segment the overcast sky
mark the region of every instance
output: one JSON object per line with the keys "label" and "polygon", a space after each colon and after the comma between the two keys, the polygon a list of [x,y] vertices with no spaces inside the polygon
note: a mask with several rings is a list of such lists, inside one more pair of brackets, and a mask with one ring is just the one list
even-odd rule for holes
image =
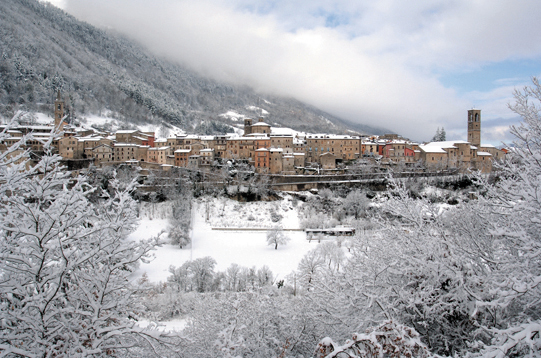
{"label": "overcast sky", "polygon": [[289,0],[56,0],[52,2],[78,18],[100,27],[114,29],[135,39],[157,54],[182,63],[204,74],[218,79],[251,85],[255,90],[291,96],[348,120],[387,128],[415,140],[430,140],[438,127],[445,127],[448,139],[466,139],[466,111],[474,106],[482,110],[482,141],[494,144],[510,141],[508,126],[519,120],[506,106],[513,101],[512,90],[529,84],[531,76],[541,76],[541,0],[379,0],[375,1]]}

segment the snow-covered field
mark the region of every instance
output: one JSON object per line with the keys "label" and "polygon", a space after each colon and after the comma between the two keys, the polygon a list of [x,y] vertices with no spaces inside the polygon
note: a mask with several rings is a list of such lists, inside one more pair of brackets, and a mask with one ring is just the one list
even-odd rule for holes
{"label": "snow-covered field", "polygon": [[[137,278],[146,273],[150,281],[154,282],[165,281],[169,275],[169,266],[180,266],[186,261],[209,256],[215,259],[217,263],[216,270],[223,271],[233,263],[243,266],[260,268],[266,264],[278,279],[283,278],[297,268],[298,264],[306,252],[316,247],[316,242],[309,243],[304,232],[300,231],[286,231],[285,234],[291,238],[289,243],[274,250],[274,246],[268,246],[266,240],[266,231],[234,231],[212,230],[213,227],[269,228],[279,223],[284,229],[299,229],[297,211],[289,197],[280,201],[273,202],[241,203],[227,199],[212,199],[207,203],[199,201],[194,207],[193,214],[192,246],[182,249],[172,245],[166,244],[154,251],[155,258],[148,264],[142,263],[136,273]],[[162,230],[167,230],[167,219],[151,219],[147,217],[141,220],[140,226],[130,237],[135,240],[148,238],[156,235]],[[282,217],[281,221],[276,223],[272,221],[270,211]],[[163,203],[160,210],[164,212],[167,208],[162,207],[168,203]]]}

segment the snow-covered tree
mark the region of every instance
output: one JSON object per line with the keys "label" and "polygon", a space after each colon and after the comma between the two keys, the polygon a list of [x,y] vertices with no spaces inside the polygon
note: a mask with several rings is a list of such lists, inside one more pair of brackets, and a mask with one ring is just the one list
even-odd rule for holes
{"label": "snow-covered tree", "polygon": [[541,344],[540,330],[541,320],[541,242],[539,234],[541,230],[541,201],[539,194],[541,186],[541,85],[537,78],[532,78],[534,85],[515,91],[515,103],[509,107],[523,119],[519,126],[511,126],[511,133],[516,137],[511,151],[511,160],[506,161],[500,168],[502,175],[494,186],[487,185],[487,205],[492,216],[489,234],[494,238],[495,259],[493,265],[497,267],[490,276],[492,299],[477,299],[477,310],[490,312],[494,316],[493,325],[485,325],[486,330],[494,335],[494,341],[481,352],[482,356],[490,357],[517,356],[539,356]]}
{"label": "snow-covered tree", "polygon": [[276,251],[279,245],[285,245],[290,241],[289,237],[285,235],[282,228],[278,226],[276,226],[267,231],[267,243],[270,247],[270,245],[274,245],[275,249]]}
{"label": "snow-covered tree", "polygon": [[438,142],[447,140],[446,139],[446,133],[443,127],[441,127],[441,129],[438,127],[436,132],[433,138],[432,139],[433,142]]}
{"label": "snow-covered tree", "polygon": [[319,276],[321,272],[325,267],[325,262],[319,251],[317,249],[313,249],[308,252],[301,260],[298,266],[299,275],[301,279],[301,284],[304,283],[309,289],[314,279]]}
{"label": "snow-covered tree", "polygon": [[191,202],[191,197],[188,195],[182,195],[172,201],[172,212],[169,221],[169,229],[168,233],[171,244],[178,245],[181,249],[191,243],[190,231],[192,223]]}
{"label": "snow-covered tree", "polygon": [[308,306],[304,306],[299,298],[278,295],[275,288],[263,293],[230,293],[207,295],[201,295],[195,306],[186,328],[183,333],[187,339],[183,349],[185,356],[194,357],[308,357],[312,353],[315,341],[317,326],[313,320],[314,316]]}
{"label": "snow-covered tree", "polygon": [[[0,160],[0,356],[101,356],[107,354],[117,354],[143,342],[153,343],[159,334],[139,328],[136,324],[139,309],[129,277],[139,260],[144,259],[153,246],[151,242],[134,242],[125,238],[136,226],[135,204],[128,192],[115,190],[111,196],[103,191],[103,200],[95,206],[86,197],[95,190],[80,177],[72,179],[70,174],[60,167],[60,156],[45,154],[36,166],[30,166],[27,160],[17,165],[4,156]],[[111,187],[118,185],[112,180]]]}
{"label": "snow-covered tree", "polygon": [[354,216],[356,220],[368,209],[369,205],[369,201],[365,194],[361,191],[357,190],[352,190],[346,197],[343,201],[342,205],[342,209],[347,213]]}
{"label": "snow-covered tree", "polygon": [[[314,307],[327,314],[320,316],[329,328],[329,336],[346,337],[349,332],[355,332],[385,320],[391,319],[414,328],[428,347],[438,354],[453,354],[462,350],[477,337],[477,323],[486,320],[486,312],[471,317],[477,299],[487,297],[486,275],[489,270],[482,258],[493,260],[489,252],[484,253],[478,245],[480,240],[490,240],[490,235],[476,236],[480,231],[474,232],[475,226],[464,225],[463,229],[472,231],[469,237],[447,225],[449,214],[425,198],[412,198],[404,185],[391,179],[390,197],[383,207],[385,214],[380,220],[381,229],[369,236],[358,234],[351,243],[346,261],[341,264],[339,270],[327,267],[312,281],[310,293],[307,298]],[[464,210],[464,217],[475,219],[475,208]],[[487,221],[476,220],[482,227]]]}
{"label": "snow-covered tree", "polygon": [[168,270],[173,274],[167,279],[171,284],[177,286],[177,291],[188,291],[207,292],[212,290],[215,273],[214,269],[217,261],[210,257],[204,257],[202,258],[198,258],[192,261],[188,261],[178,268],[171,266]]}
{"label": "snow-covered tree", "polygon": [[419,340],[419,334],[409,327],[398,325],[391,321],[386,321],[380,327],[368,329],[366,334],[353,334],[352,339],[348,339],[343,346],[334,342],[328,337],[321,340],[316,349],[316,357],[324,358],[341,357],[339,356],[372,358],[387,357],[415,357],[422,358],[430,356],[429,352],[425,345]]}

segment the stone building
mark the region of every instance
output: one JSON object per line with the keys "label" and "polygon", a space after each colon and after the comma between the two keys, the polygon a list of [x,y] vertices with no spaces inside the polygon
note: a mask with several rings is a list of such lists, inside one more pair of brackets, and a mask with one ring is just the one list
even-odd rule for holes
{"label": "stone building", "polygon": [[151,163],[166,164],[170,164],[170,159],[167,158],[172,155],[171,151],[173,150],[168,146],[164,146],[166,147],[161,147],[149,148],[147,151],[147,161]]}
{"label": "stone building", "polygon": [[294,151],[293,137],[292,135],[284,134],[270,134],[270,144],[271,148],[282,148],[284,151],[284,153],[293,153]]}
{"label": "stone building", "polygon": [[337,160],[342,161],[353,160],[359,157],[361,149],[361,137],[344,135],[320,134],[316,134],[314,135],[307,135],[305,140],[306,160],[309,162],[317,162],[321,164],[320,161],[321,155],[325,153],[331,153]]}
{"label": "stone building", "polygon": [[472,109],[468,111],[468,142],[472,144],[473,146],[480,147],[481,143],[481,111],[478,109]]}
{"label": "stone building", "polygon": [[215,153],[214,149],[209,148],[205,148],[200,150],[200,165],[203,166],[210,166],[214,163]]}
{"label": "stone building", "polygon": [[320,157],[319,162],[323,170],[331,170],[336,168],[336,158],[334,154],[330,152],[326,152],[320,155]]}
{"label": "stone building", "polygon": [[115,133],[117,143],[126,143],[142,145],[153,147],[155,146],[155,141],[154,136],[137,130],[120,130]]}
{"label": "stone building", "polygon": [[257,134],[255,133],[264,134],[270,134],[271,132],[271,128],[270,124],[265,123],[261,117],[258,122],[251,125],[251,129],[250,134]]}
{"label": "stone building", "polygon": [[91,156],[94,160],[94,164],[98,166],[104,163],[112,162],[113,160],[113,147],[109,145],[105,144],[101,144],[96,147],[92,148],[92,152]]}
{"label": "stone building", "polygon": [[270,163],[270,152],[268,149],[264,148],[260,148],[255,151],[255,155],[254,166],[256,172],[259,173],[266,173],[269,171]]}
{"label": "stone building", "polygon": [[174,151],[175,161],[175,166],[180,167],[188,167],[189,157],[191,155],[191,150],[189,149],[178,149]]}
{"label": "stone building", "polygon": [[283,149],[273,148],[272,148],[268,151],[270,151],[270,157],[269,172],[272,174],[279,174],[282,172],[283,168]]}

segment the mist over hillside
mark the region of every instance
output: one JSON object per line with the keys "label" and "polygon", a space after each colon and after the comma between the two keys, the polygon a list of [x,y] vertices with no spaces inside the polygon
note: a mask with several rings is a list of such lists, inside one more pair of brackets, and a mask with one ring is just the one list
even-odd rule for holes
{"label": "mist over hillside", "polygon": [[346,133],[350,130],[380,135],[384,130],[348,122],[293,99],[258,93],[247,87],[222,83],[206,78],[181,66],[156,57],[137,44],[120,36],[96,28],[77,19],[52,5],[40,3],[34,0],[3,0],[0,4],[0,113],[8,119],[18,109],[50,113],[57,90],[61,90],[72,118],[77,118],[90,114],[105,114],[125,122],[125,126],[150,123],[162,125],[172,124],[188,130],[210,134],[228,131],[230,125],[240,125],[243,116],[256,117],[264,116],[265,120],[275,126],[285,126],[304,131],[317,132]]}

